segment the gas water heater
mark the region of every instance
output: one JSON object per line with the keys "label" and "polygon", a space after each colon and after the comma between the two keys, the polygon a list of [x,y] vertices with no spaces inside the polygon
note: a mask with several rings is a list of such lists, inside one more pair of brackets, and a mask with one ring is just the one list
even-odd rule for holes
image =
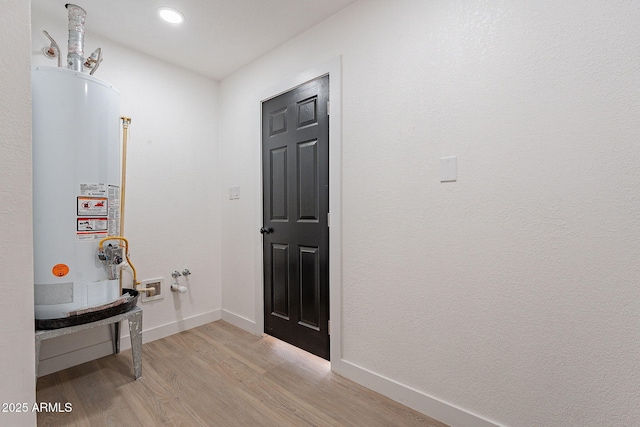
{"label": "gas water heater", "polygon": [[[111,267],[98,258],[98,244],[106,237],[119,235],[120,205],[120,99],[118,91],[108,83],[83,72],[82,41],[84,30],[78,24],[84,24],[83,9],[73,5],[66,5],[70,11],[68,68],[35,67],[32,71],[33,145],[33,210],[35,319],[53,319],[68,316],[80,309],[114,301],[120,296],[119,280]],[[114,255],[124,257],[121,252]]]}

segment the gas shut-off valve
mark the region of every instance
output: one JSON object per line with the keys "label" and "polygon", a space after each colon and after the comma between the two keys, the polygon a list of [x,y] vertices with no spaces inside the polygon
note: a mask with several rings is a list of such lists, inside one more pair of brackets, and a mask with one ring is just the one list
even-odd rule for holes
{"label": "gas shut-off valve", "polygon": [[123,248],[118,245],[109,244],[98,249],[98,259],[100,260],[109,267],[109,279],[112,280],[118,278],[117,265],[118,267],[122,263],[124,259]]}

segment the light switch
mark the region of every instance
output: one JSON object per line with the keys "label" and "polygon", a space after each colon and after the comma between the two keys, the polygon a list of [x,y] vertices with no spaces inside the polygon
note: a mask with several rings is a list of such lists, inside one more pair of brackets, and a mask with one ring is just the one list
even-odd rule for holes
{"label": "light switch", "polygon": [[232,200],[239,199],[240,187],[238,186],[231,186],[229,190],[229,199]]}
{"label": "light switch", "polygon": [[456,155],[451,157],[444,157],[440,159],[440,182],[449,182],[457,180],[457,159]]}

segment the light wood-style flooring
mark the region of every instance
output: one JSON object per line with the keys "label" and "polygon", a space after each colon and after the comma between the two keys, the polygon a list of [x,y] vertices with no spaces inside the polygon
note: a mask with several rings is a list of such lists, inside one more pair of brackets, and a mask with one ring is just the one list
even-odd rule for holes
{"label": "light wood-style flooring", "polygon": [[445,425],[331,372],[328,362],[271,337],[258,337],[223,321],[218,321],[143,345],[143,377],[134,381],[130,349],[40,378],[37,383],[37,402],[72,403],[72,411],[67,413],[38,413],[38,426],[143,426],[368,426],[412,426],[445,427]]}

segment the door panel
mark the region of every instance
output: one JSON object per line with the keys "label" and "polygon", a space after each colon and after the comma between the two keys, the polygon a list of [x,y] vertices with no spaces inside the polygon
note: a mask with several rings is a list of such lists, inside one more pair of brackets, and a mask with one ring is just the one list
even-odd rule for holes
{"label": "door panel", "polygon": [[279,133],[286,132],[287,128],[286,115],[287,110],[288,109],[284,108],[279,110],[271,112],[269,116],[270,132],[270,136],[273,136]]}
{"label": "door panel", "polygon": [[318,248],[304,247],[300,247],[300,288],[301,292],[300,323],[301,325],[319,330],[320,295],[319,258],[319,252]]}
{"label": "door panel", "polygon": [[297,103],[298,111],[298,129],[306,126],[312,125],[317,123],[317,104],[318,100],[317,96],[313,96],[312,98],[301,101]]}
{"label": "door panel", "polygon": [[328,317],[329,313],[328,253],[329,234],[327,221],[329,188],[328,184],[329,122],[327,111],[329,76],[324,76],[263,103],[262,109],[263,197],[263,228],[265,332],[322,357],[329,359]]}
{"label": "door panel", "polygon": [[289,260],[288,245],[274,244],[272,246],[272,290],[273,314],[280,316],[285,319],[289,320],[289,289],[288,270]]}
{"label": "door panel", "polygon": [[319,210],[317,171],[318,166],[317,149],[317,140],[301,143],[297,145],[298,162],[297,163],[298,171],[297,175],[298,179],[298,220],[303,221],[311,221],[318,222]]}
{"label": "door panel", "polygon": [[287,162],[287,147],[280,147],[271,150],[270,183],[271,214],[270,219],[273,220],[287,221],[288,217],[288,203]]}

